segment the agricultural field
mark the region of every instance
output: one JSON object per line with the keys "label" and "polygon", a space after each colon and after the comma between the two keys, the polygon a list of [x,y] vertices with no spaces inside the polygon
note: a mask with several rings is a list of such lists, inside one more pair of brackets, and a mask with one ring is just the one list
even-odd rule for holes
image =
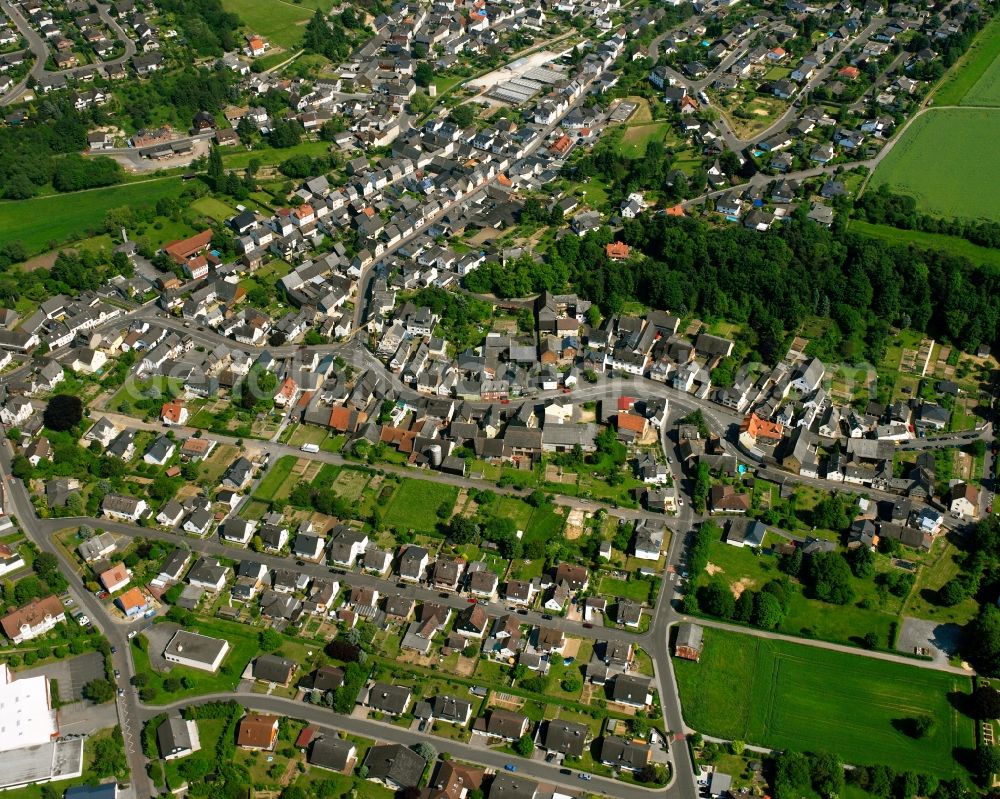
{"label": "agricultural field", "polygon": [[920,211],[941,216],[993,220],[1000,218],[1000,195],[994,189],[1000,182],[1000,160],[995,158],[995,133],[1000,120],[1000,110],[960,109],[929,110],[912,122],[899,141],[872,176],[872,186],[887,184],[892,190],[915,197]]}
{"label": "agricultural field", "polygon": [[27,200],[0,202],[0,241],[20,241],[31,255],[86,236],[102,225],[108,210],[125,206],[134,207],[154,204],[163,197],[177,197],[182,189],[181,177],[156,179],[98,189],[35,198]]}
{"label": "agricultural field", "polygon": [[438,514],[439,509],[447,505],[448,511],[445,520],[449,517],[457,499],[458,489],[452,486],[412,479],[404,479],[393,495],[385,511],[384,524],[403,530],[410,529],[423,532],[434,532],[442,519]]}
{"label": "agricultural field", "polygon": [[951,255],[965,257],[975,264],[991,266],[1000,270],[1000,251],[974,244],[960,237],[912,230],[905,230],[888,225],[874,224],[859,220],[851,220],[849,230],[863,235],[884,240],[896,244],[911,245],[918,248],[946,253]]}
{"label": "agricultural field", "polygon": [[953,66],[933,95],[934,105],[977,105],[1000,106],[1000,17],[995,17],[979,35],[964,57]]}
{"label": "agricultural field", "polygon": [[1000,29],[990,42],[993,52],[993,60],[982,75],[961,100],[961,106],[983,106],[1000,107]]}
{"label": "agricultural field", "polygon": [[[962,771],[952,751],[974,746],[974,722],[959,715],[948,699],[949,692],[968,693],[971,684],[967,678],[892,662],[708,628],[701,662],[674,660],[674,664],[687,723],[702,733],[780,749],[832,751],[850,764],[882,763],[900,770],[931,772],[946,778]],[[926,714],[937,721],[925,738],[916,739],[906,734],[907,721]]]}

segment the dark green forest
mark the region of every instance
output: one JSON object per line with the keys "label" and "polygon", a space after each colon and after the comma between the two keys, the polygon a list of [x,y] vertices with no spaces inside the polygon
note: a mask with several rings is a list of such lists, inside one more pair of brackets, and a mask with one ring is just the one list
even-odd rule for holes
{"label": "dark green forest", "polygon": [[625,221],[621,238],[645,256],[626,263],[609,261],[603,248],[612,238],[606,229],[580,238],[569,234],[556,241],[543,266],[534,268],[527,262],[481,268],[467,277],[467,288],[506,296],[573,287],[580,295],[599,304],[605,314],[619,312],[626,302],[635,300],[654,308],[739,322],[751,331],[749,347],[762,361],[773,362],[782,354],[785,337],[811,315],[829,317],[834,323],[824,345],[840,357],[878,361],[884,354],[891,325],[910,327],[950,342],[967,351],[997,340],[1000,311],[1000,277],[987,267],[948,254],[896,245],[849,232],[837,224],[831,231],[807,220],[802,213],[764,234],[737,227],[717,227],[695,219],[652,215]]}

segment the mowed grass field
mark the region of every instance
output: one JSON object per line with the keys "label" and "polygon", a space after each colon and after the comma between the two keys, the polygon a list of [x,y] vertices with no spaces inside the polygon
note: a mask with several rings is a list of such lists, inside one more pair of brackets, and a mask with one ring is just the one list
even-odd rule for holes
{"label": "mowed grass field", "polygon": [[934,105],[977,105],[1000,106],[1000,17],[994,17],[977,38],[964,57],[952,67],[933,95]]}
{"label": "mowed grass field", "polygon": [[101,226],[108,211],[113,208],[151,205],[163,197],[174,197],[180,194],[183,185],[180,177],[172,177],[79,192],[35,198],[29,200],[0,202],[0,241],[21,241],[31,255],[50,249],[48,245],[53,242],[58,245],[88,236],[91,231]]}
{"label": "mowed grass field", "polygon": [[266,501],[270,501],[277,498],[281,495],[287,496],[293,484],[289,481],[298,460],[295,456],[283,456],[273,465],[260,482],[255,493],[255,496]]}
{"label": "mowed grass field", "polygon": [[886,225],[874,224],[858,220],[851,220],[849,229],[853,232],[887,241],[896,244],[912,245],[918,248],[942,252],[957,256],[964,256],[974,263],[985,265],[1000,269],[1000,250],[979,246],[956,236],[901,229]]}
{"label": "mowed grass field", "polygon": [[1000,221],[1000,193],[995,189],[1000,183],[1000,160],[996,156],[996,133],[1000,125],[1000,109],[989,110],[952,108],[928,111],[912,123],[872,177],[872,186],[887,184],[892,190],[915,197],[920,210],[934,215]]}
{"label": "mowed grass field", "polygon": [[668,122],[637,125],[627,128],[623,136],[619,150],[623,156],[635,159],[642,158],[645,154],[647,146],[650,141],[657,141],[662,143],[668,130]]}
{"label": "mowed grass field", "polygon": [[287,2],[283,0],[223,0],[224,10],[236,13],[249,30],[265,37],[273,47],[278,47],[288,50],[294,50],[300,45],[305,24],[312,16],[317,6],[328,12],[332,4],[321,0],[304,0],[300,3]]}
{"label": "mowed grass field", "polygon": [[437,513],[439,507],[446,504],[450,512],[454,507],[458,494],[458,487],[412,479],[404,479],[391,498],[384,516],[384,523],[401,530],[412,529],[424,532],[433,532],[441,520]]}
{"label": "mowed grass field", "polygon": [[[677,659],[673,660],[687,723],[702,733],[780,749],[833,752],[850,764],[876,763],[946,776],[961,772],[952,750],[974,746],[973,720],[958,715],[948,700],[949,692],[969,693],[972,684],[968,678],[897,663],[713,629],[705,629],[703,654],[699,663]],[[921,715],[930,715],[937,723],[923,739],[912,739],[894,726]]]}

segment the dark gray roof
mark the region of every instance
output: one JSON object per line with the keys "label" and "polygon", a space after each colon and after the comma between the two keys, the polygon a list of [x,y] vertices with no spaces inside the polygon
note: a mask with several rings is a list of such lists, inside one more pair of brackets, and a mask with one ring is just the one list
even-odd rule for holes
{"label": "dark gray roof", "polygon": [[284,684],[289,681],[297,666],[295,662],[288,659],[268,654],[258,656],[254,663],[253,672],[253,678],[262,681]]}
{"label": "dark gray roof", "polygon": [[409,702],[411,694],[410,688],[381,682],[376,682],[370,689],[367,703],[373,709],[398,715],[404,712]]}
{"label": "dark gray roof", "polygon": [[352,757],[356,757],[356,747],[352,742],[338,738],[325,736],[312,744],[308,759],[310,764],[338,771],[345,771]]}
{"label": "dark gray roof", "polygon": [[589,728],[582,724],[558,720],[550,720],[546,725],[542,742],[545,749],[576,757],[582,756],[586,742],[589,736]]}
{"label": "dark gray roof", "polygon": [[427,763],[425,759],[408,748],[398,744],[373,746],[369,751],[364,763],[368,770],[369,778],[382,780],[401,788],[414,787],[419,783]]}
{"label": "dark gray roof", "polygon": [[158,727],[156,733],[158,745],[161,756],[166,757],[192,750],[193,744],[187,723],[177,715],[170,715]]}
{"label": "dark gray roof", "polygon": [[637,744],[615,736],[607,736],[602,740],[600,758],[603,763],[634,770],[640,769],[649,762],[651,751],[649,746],[645,744]]}
{"label": "dark gray roof", "polygon": [[649,691],[650,681],[647,677],[621,674],[615,678],[612,694],[613,700],[638,705],[644,705]]}

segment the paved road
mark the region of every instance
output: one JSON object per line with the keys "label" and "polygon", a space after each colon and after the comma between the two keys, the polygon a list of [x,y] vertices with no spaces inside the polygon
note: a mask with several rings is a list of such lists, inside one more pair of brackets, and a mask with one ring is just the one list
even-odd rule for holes
{"label": "paved road", "polygon": [[165,706],[143,706],[142,711],[147,718],[168,710],[214,701],[236,701],[250,710],[294,717],[333,731],[342,731],[367,738],[410,746],[419,743],[428,743],[438,751],[447,751],[455,758],[480,764],[501,772],[508,762],[517,765],[517,776],[523,776],[576,792],[582,790],[592,794],[617,797],[621,799],[648,799],[652,796],[665,793],[664,789],[653,789],[596,776],[586,783],[574,775],[568,776],[559,774],[559,766],[538,760],[529,760],[488,748],[448,740],[432,734],[409,730],[391,723],[340,715],[329,709],[285,698],[248,693],[221,693],[184,701]]}
{"label": "paved road", "polygon": [[[111,617],[103,603],[85,589],[76,573],[75,565],[69,561],[62,548],[55,546],[50,535],[42,530],[27,491],[21,481],[10,477],[11,444],[6,441],[0,449],[0,478],[9,506],[4,509],[16,518],[30,540],[41,550],[55,555],[59,562],[61,571],[69,577],[68,592],[89,617],[92,623],[118,651],[111,657],[114,668],[122,672],[124,682],[135,673],[127,638],[128,626],[118,622]],[[132,775],[131,788],[123,795],[140,799],[153,796],[152,787],[145,770],[146,761],[141,749],[141,724],[137,698],[134,691],[125,691],[124,696],[116,699],[118,722],[122,729],[129,766]]]}

